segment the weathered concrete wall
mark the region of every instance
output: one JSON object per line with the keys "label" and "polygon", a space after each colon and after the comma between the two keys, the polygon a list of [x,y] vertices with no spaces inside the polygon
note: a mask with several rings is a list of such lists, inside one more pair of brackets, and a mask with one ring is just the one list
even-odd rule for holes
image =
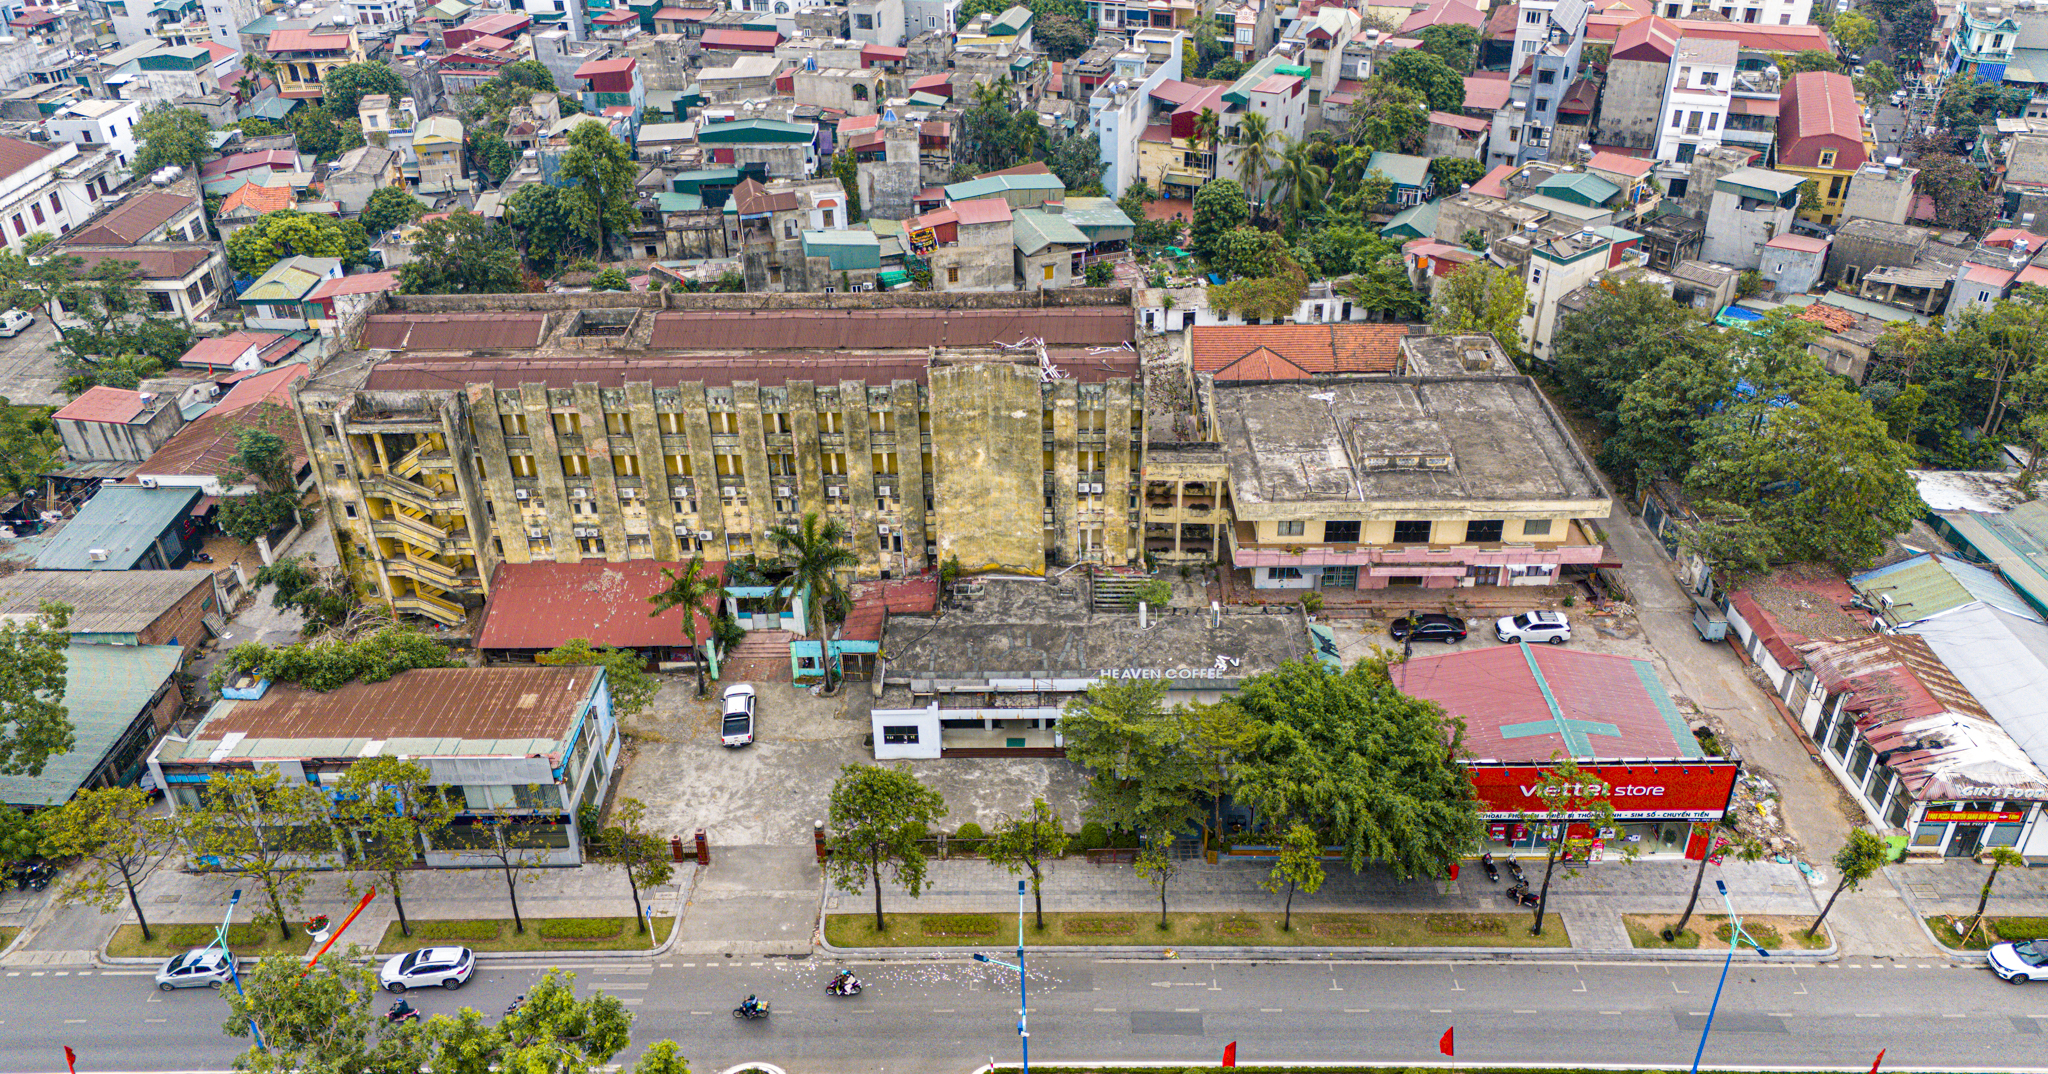
{"label": "weathered concrete wall", "polygon": [[997,570],[1038,575],[1047,567],[1043,525],[1044,488],[1039,374],[1035,366],[985,362],[933,368],[930,372],[938,551],[941,561],[953,556],[968,571]]}
{"label": "weathered concrete wall", "polygon": [[388,295],[388,306],[371,312],[419,313],[515,311],[519,312],[633,308],[687,310],[835,309],[905,308],[910,309],[1017,309],[1124,306],[1131,302],[1128,288],[1071,288],[1057,291],[1026,293],[948,293],[905,291],[870,294],[792,294],[600,292],[486,295]]}
{"label": "weathered concrete wall", "polygon": [[1669,72],[1669,64],[1637,60],[1615,60],[1609,68],[1606,85],[1601,94],[1600,113],[1595,140],[1598,144],[1645,150],[1654,149],[1662,98]]}

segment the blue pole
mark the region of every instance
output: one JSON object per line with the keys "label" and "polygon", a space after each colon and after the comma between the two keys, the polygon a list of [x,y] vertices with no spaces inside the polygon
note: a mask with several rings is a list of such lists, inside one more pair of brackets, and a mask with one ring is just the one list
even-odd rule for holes
{"label": "blue pole", "polygon": [[1748,935],[1734,911],[1724,882],[1717,879],[1716,884],[1719,893],[1723,899],[1731,930],[1730,945],[1703,1030],[1702,1035],[1691,1069],[1691,1074],[1697,1074],[1705,1046],[1724,986],[1733,955],[1741,942],[1748,941],[1761,957],[1768,958],[1770,953]]}
{"label": "blue pole", "polygon": [[1025,972],[1024,921],[1026,882],[1020,878],[1018,882],[1019,905],[1018,964],[1020,987],[1020,1014],[1018,1026],[1022,1058],[1022,1074],[1029,1074],[1028,1031],[1028,988]]}

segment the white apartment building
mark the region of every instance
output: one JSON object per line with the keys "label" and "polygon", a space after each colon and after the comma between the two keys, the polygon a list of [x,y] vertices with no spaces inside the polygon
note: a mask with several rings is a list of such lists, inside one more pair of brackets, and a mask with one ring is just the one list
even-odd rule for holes
{"label": "white apartment building", "polygon": [[1703,146],[1719,144],[1724,137],[1738,58],[1738,44],[1732,40],[1680,37],[1670,65],[1663,98],[1655,156],[1658,161],[1688,164]]}
{"label": "white apartment building", "polygon": [[0,230],[7,248],[20,253],[23,238],[39,232],[63,235],[98,212],[105,197],[126,178],[111,154],[102,149],[85,150],[70,142],[35,143],[0,136]]}
{"label": "white apartment building", "polygon": [[211,40],[235,50],[239,53],[244,51],[240,41],[239,28],[256,20],[263,13],[255,0],[202,0],[202,10]]}
{"label": "white apartment building", "polygon": [[1676,19],[1700,12],[1715,12],[1731,22],[1764,25],[1807,25],[1811,20],[1813,0],[1655,0],[1655,11],[1665,18]]}
{"label": "white apartment building", "polygon": [[129,100],[86,99],[71,103],[50,117],[45,126],[54,140],[68,142],[88,150],[103,147],[110,149],[119,165],[126,166],[138,150],[133,131],[139,119],[142,102]]}

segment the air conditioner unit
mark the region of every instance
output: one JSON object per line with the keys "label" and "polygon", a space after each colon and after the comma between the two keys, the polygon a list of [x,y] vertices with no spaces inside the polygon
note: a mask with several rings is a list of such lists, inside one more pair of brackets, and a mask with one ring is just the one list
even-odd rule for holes
{"label": "air conditioner unit", "polygon": [[721,495],[724,499],[731,500],[736,498],[738,490],[735,486],[725,486],[720,489]]}
{"label": "air conditioner unit", "polygon": [[101,548],[93,548],[88,551],[88,559],[95,562],[103,562],[107,560],[109,555],[108,550]]}
{"label": "air conditioner unit", "polygon": [[884,538],[889,537],[891,530],[889,524],[880,522],[877,526],[878,535]]}
{"label": "air conditioner unit", "polygon": [[570,490],[571,499],[576,500],[584,500],[589,498],[589,490],[584,488],[574,488]]}
{"label": "air conditioner unit", "polygon": [[546,535],[546,529],[538,527],[532,527],[527,530],[529,538],[544,538]]}
{"label": "air conditioner unit", "polygon": [[140,486],[145,489],[156,489],[160,487],[158,479],[146,477],[139,479]]}
{"label": "air conditioner unit", "polygon": [[696,531],[694,535],[695,539],[702,541],[708,541],[714,538],[711,531]]}
{"label": "air conditioner unit", "polygon": [[639,490],[634,488],[620,488],[619,495],[622,500],[632,500],[638,498]]}
{"label": "air conditioner unit", "polygon": [[677,536],[687,538],[691,536],[692,531],[687,524],[677,524],[672,527],[674,532]]}
{"label": "air conditioner unit", "polygon": [[876,488],[877,497],[888,498],[892,497],[893,490],[892,486],[886,485],[881,485]]}
{"label": "air conditioner unit", "polygon": [[835,499],[839,498],[842,494],[843,489],[839,486],[828,486],[826,490],[828,498]]}
{"label": "air conditioner unit", "polygon": [[525,501],[529,499],[529,490],[523,489],[515,489],[514,495],[516,500]]}
{"label": "air conditioner unit", "polygon": [[788,486],[777,486],[775,492],[778,497],[788,498],[794,495],[794,491],[792,487]]}
{"label": "air conditioner unit", "polygon": [[1104,491],[1104,485],[1101,483],[1091,483],[1088,490],[1093,494],[1102,494]]}
{"label": "air conditioner unit", "polygon": [[104,487],[116,485],[120,484],[120,478],[102,478],[100,484]]}

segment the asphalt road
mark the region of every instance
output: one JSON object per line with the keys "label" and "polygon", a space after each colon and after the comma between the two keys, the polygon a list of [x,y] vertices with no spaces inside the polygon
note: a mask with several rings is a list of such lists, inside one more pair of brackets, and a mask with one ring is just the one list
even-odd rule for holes
{"label": "asphalt road", "polygon": [[[1034,1062],[1116,1060],[1215,1064],[1225,1044],[1237,1041],[1240,1061],[1436,1061],[1442,1031],[1455,1026],[1457,1061],[1505,1064],[1606,1063],[1684,1068],[1693,1054],[1720,968],[1712,964],[1342,963],[1259,964],[1045,958],[1032,964],[1031,1053]],[[580,986],[612,990],[636,1013],[635,1041],[675,1038],[700,1072],[763,1059],[800,1074],[855,1071],[957,1074],[989,1059],[1016,1062],[1016,979],[1008,971],[962,962],[854,966],[871,987],[862,996],[839,1000],[822,994],[829,967],[816,961],[734,960],[577,968]],[[1730,975],[1705,1060],[1708,1066],[1826,1066],[1866,1071],[1879,1048],[1887,1049],[1884,1070],[2040,1071],[2048,985],[2015,989],[1982,970],[1923,963],[1845,963],[1829,966],[1745,965]],[[157,993],[147,975],[10,971],[0,979],[0,1073],[58,1071],[65,1043],[79,1052],[81,1069],[119,1071],[224,1070],[240,1048],[219,1032],[223,1007],[207,992]],[[429,1014],[472,1006],[494,1016],[538,971],[492,967],[457,993],[415,992],[413,1001]],[[772,1003],[767,1021],[739,1022],[729,1012],[749,992]]]}

